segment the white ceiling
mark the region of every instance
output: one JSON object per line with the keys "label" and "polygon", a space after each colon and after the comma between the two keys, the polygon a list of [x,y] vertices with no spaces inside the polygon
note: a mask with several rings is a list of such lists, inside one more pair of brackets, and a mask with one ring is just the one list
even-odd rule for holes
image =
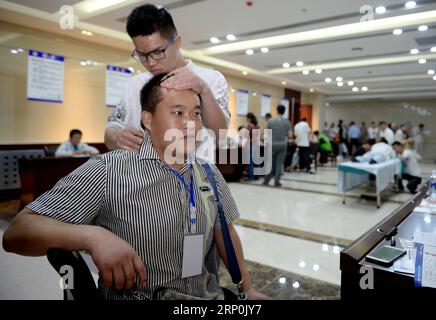
{"label": "white ceiling", "polygon": [[[348,94],[351,100],[353,96],[388,97],[402,88],[402,93],[417,96],[436,95],[436,81],[426,73],[428,69],[436,69],[436,53],[430,53],[430,47],[436,47],[436,12],[428,22],[429,31],[419,32],[416,25],[404,26],[402,35],[394,36],[391,29],[379,31],[348,36],[340,35],[316,42],[304,41],[296,45],[278,45],[270,48],[269,52],[264,54],[257,51],[254,55],[246,55],[244,49],[215,55],[213,62],[203,49],[214,46],[208,39],[214,35],[224,40],[221,44],[230,42],[224,39],[226,34],[234,34],[237,38],[236,42],[320,29],[348,24],[359,23],[361,16],[359,9],[364,5],[387,7],[388,11],[382,15],[374,14],[374,20],[436,10],[436,0],[416,1],[417,5],[415,9],[406,9],[404,0],[253,0],[253,5],[248,7],[245,0],[157,0],[153,2],[168,8],[174,19],[179,33],[182,37],[185,54],[208,63],[216,62],[218,68],[231,69],[239,73],[245,69],[254,75],[279,85],[283,80],[287,80],[287,86],[305,90],[311,88],[331,96]],[[133,8],[143,3],[143,1],[133,0],[117,1],[105,0],[116,4],[91,13],[82,11],[83,6],[95,0],[69,1],[77,11],[79,20],[95,33],[106,32],[105,36],[125,34],[125,24],[124,20]],[[284,62],[290,63],[293,68],[296,61],[302,61],[308,66],[334,62],[352,61],[371,58],[409,57],[411,48],[417,48],[430,55],[423,66],[416,61],[360,67],[334,68],[317,74],[312,71],[309,75],[304,75],[300,72],[296,73],[270,74],[271,69],[281,68]],[[49,13],[55,16],[65,1],[45,0],[41,1],[19,0],[2,1],[0,3],[0,9],[25,12],[25,7],[34,8],[26,14],[43,18]],[[345,81],[361,79],[355,83],[359,87],[366,86],[370,89],[365,93],[361,92],[353,93],[347,84],[338,88],[334,79],[338,76],[343,77]],[[415,39],[434,37],[424,46],[419,46]],[[325,77],[333,77],[333,82],[329,84],[324,82]],[[384,77],[396,76],[388,81]],[[352,48],[362,48],[358,52]]]}

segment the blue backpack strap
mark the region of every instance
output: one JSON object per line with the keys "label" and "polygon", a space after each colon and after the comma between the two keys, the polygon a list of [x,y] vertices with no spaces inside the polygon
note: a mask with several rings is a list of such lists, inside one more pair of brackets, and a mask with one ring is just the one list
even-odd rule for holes
{"label": "blue backpack strap", "polygon": [[228,262],[233,283],[237,285],[239,290],[241,290],[242,278],[239,266],[237,260],[233,245],[231,239],[224,213],[224,211],[219,195],[217,185],[212,168],[208,163],[201,163],[208,177],[208,179],[212,186],[217,203],[217,204],[221,226],[227,257]]}

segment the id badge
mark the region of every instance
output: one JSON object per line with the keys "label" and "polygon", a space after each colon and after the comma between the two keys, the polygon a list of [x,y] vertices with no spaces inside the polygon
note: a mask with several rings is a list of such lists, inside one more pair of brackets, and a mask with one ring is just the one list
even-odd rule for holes
{"label": "id badge", "polygon": [[195,235],[186,235],[184,238],[183,252],[182,273],[182,278],[184,278],[198,275],[202,273],[203,260],[203,256],[204,234],[197,234]]}

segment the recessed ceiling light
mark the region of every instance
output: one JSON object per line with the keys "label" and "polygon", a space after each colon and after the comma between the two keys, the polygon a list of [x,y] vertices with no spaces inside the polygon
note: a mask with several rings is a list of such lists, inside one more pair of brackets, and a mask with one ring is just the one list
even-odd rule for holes
{"label": "recessed ceiling light", "polygon": [[92,36],[92,32],[86,30],[82,30],[82,32],[81,33],[88,36]]}
{"label": "recessed ceiling light", "polygon": [[219,38],[215,37],[211,37],[210,40],[210,42],[215,44],[220,42]]}
{"label": "recessed ceiling light", "polygon": [[420,64],[425,64],[427,62],[426,59],[419,59],[418,62]]}
{"label": "recessed ceiling light", "polygon": [[353,87],[352,90],[353,92],[357,92],[359,89],[357,87]]}
{"label": "recessed ceiling light", "polygon": [[433,80],[436,80],[436,76],[433,76]]}
{"label": "recessed ceiling light", "polygon": [[81,61],[80,64],[82,66],[86,66],[87,65],[86,61]]}
{"label": "recessed ceiling light", "polygon": [[394,29],[393,32],[394,35],[401,35],[403,31],[402,29]]}
{"label": "recessed ceiling light", "polygon": [[419,50],[415,48],[410,50],[410,54],[418,54],[419,52]]}
{"label": "recessed ceiling light", "polygon": [[254,54],[254,50],[250,49],[248,49],[247,51],[246,49],[246,54],[249,55],[253,55]]}
{"label": "recessed ceiling light", "polygon": [[313,92],[316,91],[312,88],[311,87],[309,91],[311,92]]}
{"label": "recessed ceiling light", "polygon": [[380,6],[376,8],[375,11],[377,14],[384,14],[386,12],[386,8],[382,6]]}
{"label": "recessed ceiling light", "polygon": [[25,49],[21,48],[16,49],[19,51],[17,52],[24,52],[24,50]]}
{"label": "recessed ceiling light", "polygon": [[303,261],[301,261],[300,260],[299,265],[300,268],[304,268],[306,265],[307,264]]}
{"label": "recessed ceiling light", "polygon": [[243,75],[247,75],[249,73],[247,71],[243,71],[242,73]]}
{"label": "recessed ceiling light", "polygon": [[269,51],[270,50],[266,47],[264,47],[259,50],[263,53],[268,53]]}
{"label": "recessed ceiling light", "polygon": [[301,72],[305,75],[308,75],[310,73],[309,70],[303,70],[303,72]]}
{"label": "recessed ceiling light", "polygon": [[427,71],[428,76],[429,75],[434,75],[435,74],[435,70],[431,70],[433,69]]}
{"label": "recessed ceiling light", "polygon": [[337,86],[341,87],[345,84],[343,82],[337,82]]}
{"label": "recessed ceiling light", "polygon": [[328,83],[332,82],[332,79],[328,77],[326,79],[325,77],[325,82]]}
{"label": "recessed ceiling light", "polygon": [[415,8],[416,4],[416,2],[414,1],[408,1],[409,2],[406,2],[405,6],[408,10],[409,9]]}
{"label": "recessed ceiling light", "polygon": [[301,61],[297,61],[296,64],[296,66],[300,67],[304,65],[305,64]]}
{"label": "recessed ceiling light", "polygon": [[318,271],[320,267],[319,266],[318,264],[314,264],[313,266],[313,270],[316,271]]}
{"label": "recessed ceiling light", "polygon": [[299,288],[300,285],[298,281],[295,281],[295,283],[294,281],[292,285],[294,289],[295,287],[296,289]]}
{"label": "recessed ceiling light", "polygon": [[316,68],[315,73],[320,74],[322,73],[322,69],[317,69]]}
{"label": "recessed ceiling light", "polygon": [[255,92],[253,92],[252,95],[255,96],[258,94]]}
{"label": "recessed ceiling light", "polygon": [[285,277],[281,277],[280,279],[279,277],[279,283],[284,284],[286,283],[286,278]]}
{"label": "recessed ceiling light", "polygon": [[361,90],[363,91],[367,91],[369,89],[366,87],[362,87]]}
{"label": "recessed ceiling light", "polygon": [[14,49],[12,49],[9,51],[13,54],[18,54],[18,50]]}
{"label": "recessed ceiling light", "polygon": [[432,52],[436,52],[436,47],[433,47],[429,50]]}
{"label": "recessed ceiling light", "polygon": [[284,62],[282,66],[284,67],[282,68],[289,68],[290,66],[290,64],[286,62],[285,63]]}
{"label": "recessed ceiling light", "polygon": [[235,35],[231,34],[229,34],[226,36],[227,40],[232,41],[236,40],[236,39]]}
{"label": "recessed ceiling light", "polygon": [[286,85],[288,83],[286,81],[282,81],[281,83],[282,85]]}
{"label": "recessed ceiling light", "polygon": [[347,85],[348,83],[348,86],[353,86],[354,84],[354,82],[352,81],[348,81]]}
{"label": "recessed ceiling light", "polygon": [[344,79],[342,77],[336,77],[336,81],[340,82]]}
{"label": "recessed ceiling light", "polygon": [[[94,66],[98,66],[99,64],[99,63],[94,61],[93,64]],[[134,72],[134,68],[130,67],[128,69],[132,71],[130,72]]]}
{"label": "recessed ceiling light", "polygon": [[428,26],[426,25],[422,25],[418,27],[418,31],[427,31],[428,30]]}

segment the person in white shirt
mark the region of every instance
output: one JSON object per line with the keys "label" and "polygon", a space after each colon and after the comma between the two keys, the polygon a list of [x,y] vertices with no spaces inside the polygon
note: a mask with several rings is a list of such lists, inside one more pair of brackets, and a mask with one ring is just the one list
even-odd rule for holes
{"label": "person in white shirt", "polygon": [[379,132],[379,139],[380,141],[383,137],[386,140],[389,145],[391,145],[394,143],[395,139],[394,132],[388,127],[386,122],[385,121],[381,121],[379,124],[380,131]]}
{"label": "person in white shirt", "polygon": [[418,186],[422,180],[420,176],[421,172],[420,167],[411,149],[406,149],[405,151],[404,145],[397,141],[392,144],[394,149],[398,154],[403,164],[404,169],[401,177],[399,180],[399,189],[404,191],[402,180],[404,179],[408,181],[407,188],[412,194],[415,193]]}
{"label": "person in white shirt", "polygon": [[97,154],[99,153],[99,150],[85,143],[81,143],[82,133],[79,129],[74,129],[70,131],[69,139],[61,144],[57,149],[55,153],[55,157],[60,157],[83,156],[87,156]]}
{"label": "person in white shirt", "polygon": [[197,66],[189,60],[185,60],[180,52],[181,38],[178,34],[172,18],[165,8],[158,8],[150,3],[134,9],[127,19],[127,31],[133,42],[135,49],[132,54],[148,71],[131,78],[124,96],[114,111],[109,117],[105,127],[105,143],[109,149],[124,149],[138,151],[142,143],[144,136],[143,132],[139,130],[141,113],[140,98],[140,90],[153,76],[165,73],[169,74],[160,86],[180,90],[192,90],[201,97],[202,105],[202,117],[204,126],[214,131],[218,138],[220,129],[227,129],[230,118],[230,114],[228,110],[228,85],[223,75],[217,71]]}
{"label": "person in white shirt", "polygon": [[395,141],[397,141],[405,145],[413,141],[413,138],[410,138],[409,135],[410,128],[407,124],[403,124],[396,130],[395,135]]}
{"label": "person in white shirt", "polygon": [[294,127],[295,141],[298,147],[299,153],[299,162],[300,170],[310,172],[310,143],[309,138],[311,130],[310,126],[307,122],[306,118],[302,118],[300,122],[297,123]]}
{"label": "person in white shirt", "polygon": [[368,129],[368,139],[374,140],[374,141],[378,138],[379,132],[378,128],[376,126],[375,122],[371,122],[370,127]]}

